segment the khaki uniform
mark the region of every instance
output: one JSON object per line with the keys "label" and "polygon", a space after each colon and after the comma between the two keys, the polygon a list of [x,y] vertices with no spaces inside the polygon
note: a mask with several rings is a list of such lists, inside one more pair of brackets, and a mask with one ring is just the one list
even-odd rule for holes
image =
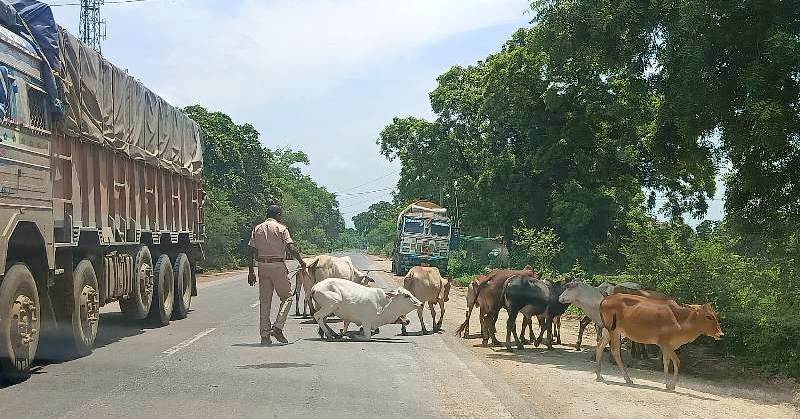
{"label": "khaki uniform", "polygon": [[[294,243],[287,228],[274,219],[269,218],[263,223],[258,225],[254,228],[250,239],[249,246],[255,248],[258,253],[258,272],[260,307],[260,333],[262,337],[268,337],[273,326],[282,330],[288,315],[291,304],[291,286],[288,276],[288,271],[284,261],[288,244]],[[281,301],[276,320],[273,325],[270,320],[273,291],[277,294]]]}

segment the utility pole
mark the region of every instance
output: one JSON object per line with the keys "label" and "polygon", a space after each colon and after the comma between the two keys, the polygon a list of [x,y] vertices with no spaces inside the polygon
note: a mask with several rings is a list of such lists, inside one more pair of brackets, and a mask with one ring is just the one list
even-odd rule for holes
{"label": "utility pole", "polygon": [[102,55],[101,41],[106,38],[106,24],[105,20],[101,19],[100,8],[104,3],[104,0],[81,0],[81,5],[79,27],[79,31],[80,39],[90,47]]}

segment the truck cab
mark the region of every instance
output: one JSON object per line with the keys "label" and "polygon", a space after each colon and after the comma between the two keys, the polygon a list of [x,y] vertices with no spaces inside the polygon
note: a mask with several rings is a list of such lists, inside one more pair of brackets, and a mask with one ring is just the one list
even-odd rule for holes
{"label": "truck cab", "polygon": [[392,262],[392,272],[398,275],[404,275],[414,266],[425,265],[437,267],[444,275],[447,271],[451,236],[452,231],[450,218],[445,214],[447,210],[434,203],[427,201],[418,201],[406,207],[398,216],[397,229],[397,237]]}

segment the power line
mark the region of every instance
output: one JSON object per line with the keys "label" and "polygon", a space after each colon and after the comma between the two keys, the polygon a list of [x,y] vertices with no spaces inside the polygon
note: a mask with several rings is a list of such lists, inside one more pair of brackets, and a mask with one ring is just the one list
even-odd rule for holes
{"label": "power line", "polygon": [[[102,4],[117,4],[136,3],[140,2],[151,1],[152,0],[108,0]],[[55,3],[53,4],[48,4],[48,6],[53,7],[76,6],[82,6],[82,3]]]}
{"label": "power line", "polygon": [[373,183],[379,180],[385,179],[387,177],[393,175],[399,174],[401,172],[399,171],[394,171],[385,174],[379,177],[350,188],[346,189],[340,192],[348,192]]}
{"label": "power line", "polygon": [[350,193],[340,194],[334,193],[334,196],[335,194],[337,198],[343,197],[347,199],[354,197],[370,194],[374,193],[388,191],[393,190],[395,189],[394,185],[393,187],[391,187],[379,189],[369,191]]}

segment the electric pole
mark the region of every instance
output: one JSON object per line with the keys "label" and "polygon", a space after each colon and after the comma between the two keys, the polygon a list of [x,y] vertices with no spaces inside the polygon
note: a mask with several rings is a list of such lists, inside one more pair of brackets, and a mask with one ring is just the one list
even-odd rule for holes
{"label": "electric pole", "polygon": [[102,55],[101,46],[101,41],[106,38],[106,24],[105,20],[101,19],[100,10],[100,6],[104,4],[104,0],[81,0],[81,4],[79,28],[80,39],[90,47]]}

